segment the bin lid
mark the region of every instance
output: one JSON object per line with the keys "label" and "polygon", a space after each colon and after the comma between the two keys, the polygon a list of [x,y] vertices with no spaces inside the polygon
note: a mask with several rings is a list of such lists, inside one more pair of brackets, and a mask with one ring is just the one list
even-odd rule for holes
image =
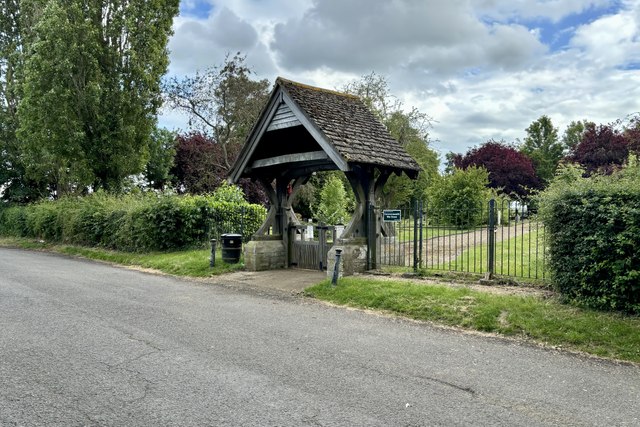
{"label": "bin lid", "polygon": [[224,233],[226,234],[222,234],[221,237],[234,238],[238,238],[243,236],[241,234],[229,233]]}

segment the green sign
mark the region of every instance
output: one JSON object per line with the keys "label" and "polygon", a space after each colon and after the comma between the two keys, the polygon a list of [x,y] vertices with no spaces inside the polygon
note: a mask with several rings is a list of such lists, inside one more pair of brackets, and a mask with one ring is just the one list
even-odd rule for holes
{"label": "green sign", "polygon": [[397,222],[401,221],[401,210],[383,210],[383,221],[386,222]]}

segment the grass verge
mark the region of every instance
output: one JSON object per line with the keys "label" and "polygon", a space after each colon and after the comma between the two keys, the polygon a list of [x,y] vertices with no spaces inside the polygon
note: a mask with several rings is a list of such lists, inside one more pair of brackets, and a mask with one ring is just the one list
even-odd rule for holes
{"label": "grass verge", "polygon": [[244,267],[242,260],[237,264],[228,264],[222,261],[220,249],[216,254],[216,267],[209,268],[210,249],[199,249],[167,252],[135,253],[112,251],[99,248],[95,248],[56,244],[20,238],[9,238],[1,237],[0,246],[8,246],[34,250],[43,250],[125,265],[153,269],[166,273],[180,276],[201,277],[207,277],[239,270]]}
{"label": "grass verge", "polygon": [[306,290],[308,296],[338,304],[365,309],[382,310],[420,320],[509,336],[529,339],[545,345],[580,351],[599,356],[635,362],[640,362],[640,318],[583,309],[562,304],[555,299],[536,296],[500,295],[464,288],[456,288],[440,285],[425,285],[408,282],[354,278],[344,278],[333,288],[328,280]]}

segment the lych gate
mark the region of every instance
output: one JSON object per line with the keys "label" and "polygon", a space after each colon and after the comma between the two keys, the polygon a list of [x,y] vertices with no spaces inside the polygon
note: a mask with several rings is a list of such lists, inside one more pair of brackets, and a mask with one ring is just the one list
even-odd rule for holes
{"label": "lych gate", "polygon": [[405,173],[414,179],[421,169],[397,141],[393,139],[385,128],[356,96],[313,87],[279,78],[271,95],[230,173],[229,180],[234,183],[243,178],[250,178],[261,183],[269,197],[270,205],[266,221],[245,247],[245,266],[251,270],[273,269],[290,266],[289,228],[300,223],[291,208],[294,197],[303,184],[317,171],[340,170],[344,172],[355,194],[357,208],[337,244],[343,249],[344,274],[351,274],[376,267],[375,241],[379,236],[380,225],[373,209],[385,183],[391,175]]}

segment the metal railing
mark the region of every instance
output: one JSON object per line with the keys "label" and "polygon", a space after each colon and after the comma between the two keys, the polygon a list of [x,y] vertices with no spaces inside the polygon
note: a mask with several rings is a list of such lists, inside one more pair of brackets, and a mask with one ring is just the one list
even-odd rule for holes
{"label": "metal railing", "polygon": [[518,201],[493,199],[485,205],[464,209],[444,208],[436,209],[423,202],[417,201],[409,208],[399,209],[400,214],[385,219],[385,210],[377,210],[381,227],[377,250],[377,265],[422,268],[443,271],[450,271],[535,279],[546,278],[545,261],[546,244],[544,226],[530,211],[528,206]]}

